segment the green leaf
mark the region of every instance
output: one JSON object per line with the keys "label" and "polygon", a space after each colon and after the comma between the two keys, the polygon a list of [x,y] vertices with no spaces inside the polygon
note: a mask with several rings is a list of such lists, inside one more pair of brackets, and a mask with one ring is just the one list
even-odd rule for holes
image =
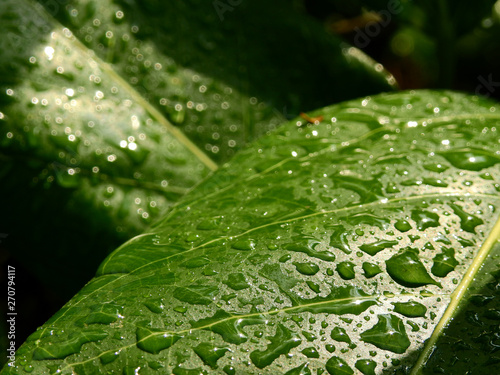
{"label": "green leaf", "polygon": [[[215,162],[224,162],[248,141],[274,128],[288,116],[346,98],[391,89],[390,77],[359,51],[344,45],[286,3],[247,2],[225,16],[222,22],[213,3],[204,1],[174,2],[167,6],[157,1],[53,1],[5,0],[0,11],[0,31],[4,37],[0,42],[0,174],[2,178],[0,227],[10,234],[9,250],[60,293],[70,296],[87,280],[106,254],[130,237],[139,233],[217,166]],[[60,284],[61,276],[69,281]]]}
{"label": "green leaf", "polygon": [[[5,373],[21,373],[24,366],[33,366],[39,374],[50,369],[64,373],[121,372],[140,367],[146,373],[160,362],[165,373],[193,370],[217,373],[223,371],[284,373],[289,371],[338,374],[354,373],[354,368],[367,374],[413,369],[415,374],[424,369],[428,357],[463,303],[487,304],[484,300],[465,295],[475,278],[487,281],[488,288],[493,288],[491,277],[480,271],[490,251],[498,270],[498,180],[498,106],[486,100],[450,92],[417,91],[368,97],[326,108],[311,115],[324,115],[320,124],[308,124],[296,119],[238,154],[235,159],[197,187],[145,233],[122,245],[101,264],[96,277],[18,350],[15,367],[6,367]],[[60,332],[57,343],[96,327],[108,334],[102,340],[82,344],[80,352],[57,359],[35,360],[33,352],[52,343],[51,332]],[[105,302],[122,307],[113,323],[80,325],[82,320]],[[445,157],[450,152],[461,152],[472,164],[484,154],[492,158],[481,170],[459,168]],[[383,240],[398,242],[373,254],[361,250],[361,246]],[[344,279],[335,267],[343,262],[353,263],[354,279]],[[180,265],[203,256],[211,262],[193,269]],[[436,256],[453,248],[456,265]],[[433,273],[433,265],[445,262],[454,270]],[[153,312],[146,304],[161,299],[163,308]],[[295,265],[304,264],[317,271],[301,273]],[[495,322],[496,311],[485,312],[486,322]],[[439,179],[447,185],[423,183],[424,179]],[[232,289],[231,278],[238,287],[243,280],[249,287]],[[314,256],[323,252],[334,254],[335,258]],[[468,225],[472,217],[482,220],[480,224]],[[380,269],[372,274],[366,262]],[[109,363],[111,353],[120,353]],[[199,350],[209,352],[204,359]],[[210,348],[225,348],[223,353]]]}

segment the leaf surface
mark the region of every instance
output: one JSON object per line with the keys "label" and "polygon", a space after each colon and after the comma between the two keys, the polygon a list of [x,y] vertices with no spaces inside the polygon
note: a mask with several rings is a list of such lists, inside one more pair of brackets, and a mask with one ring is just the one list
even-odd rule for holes
{"label": "leaf surface", "polygon": [[[272,6],[244,5],[223,23],[211,2],[173,3],[168,6],[156,1],[126,2],[98,1],[17,1],[5,0],[0,11],[0,31],[4,37],[0,42],[0,173],[2,177],[1,204],[5,213],[0,216],[1,230],[10,234],[8,246],[13,254],[36,270],[39,276],[59,292],[70,296],[87,280],[106,254],[128,238],[141,232],[192,187],[218,166],[214,163],[224,161],[249,140],[273,128],[288,115],[336,100],[391,88],[383,74],[358,51],[340,46],[340,41],[329,36],[313,21],[297,27],[305,17],[284,4]],[[271,24],[280,34],[263,45],[261,35],[270,32]],[[229,32],[243,17],[249,21],[236,34]],[[319,60],[308,58],[312,50],[326,50]],[[344,90],[338,77],[348,77],[352,89]],[[299,54],[290,49],[290,43],[299,41],[303,51]],[[269,29],[258,28],[260,36],[254,35],[256,19]],[[68,283],[61,283],[52,275],[67,278]],[[339,81],[338,89],[332,90],[331,83]],[[306,67],[316,73],[304,74]],[[79,259],[78,270],[71,266]]]}
{"label": "leaf surface", "polygon": [[[325,116],[317,125],[296,119],[238,154],[236,158],[186,196],[162,221],[156,223],[149,231],[125,243],[102,263],[95,278],[20,348],[15,368],[6,368],[5,373],[22,373],[24,366],[33,366],[37,372],[54,371],[84,373],[111,371],[149,373],[162,372],[249,373],[322,372],[347,375],[357,369],[368,374],[414,368],[415,373],[424,368],[426,356],[456,312],[476,274],[499,239],[496,208],[498,204],[498,107],[488,101],[451,92],[418,91],[369,97],[326,108],[313,114]],[[371,253],[361,250],[367,244],[378,250]],[[35,352],[43,353],[44,359],[37,359]],[[81,343],[81,351],[71,353]]]}

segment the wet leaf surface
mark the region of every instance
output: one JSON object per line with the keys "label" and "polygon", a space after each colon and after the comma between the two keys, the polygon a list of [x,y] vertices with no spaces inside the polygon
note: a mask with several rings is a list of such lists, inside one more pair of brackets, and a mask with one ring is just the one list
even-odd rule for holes
{"label": "wet leaf surface", "polygon": [[[139,369],[139,373],[281,373],[311,373],[352,374],[359,369],[364,375],[427,370],[425,365],[430,354],[431,371],[453,365],[453,360],[440,355],[459,338],[468,345],[489,350],[490,362],[483,356],[473,363],[464,358],[463,366],[486,366],[494,362],[497,315],[495,300],[498,271],[498,163],[498,107],[489,101],[450,92],[417,91],[376,96],[335,105],[311,114],[325,116],[320,124],[302,124],[298,118],[248,148],[182,199],[162,220],[112,253],[101,265],[95,278],[19,349],[15,368],[6,368],[4,373],[24,373],[25,366],[33,366],[36,372],[87,373]],[[469,160],[471,149],[492,156],[481,168],[460,169],[442,155],[454,150]],[[446,332],[464,310],[466,322],[459,337]],[[447,186],[402,183],[409,179],[440,178]],[[106,312],[104,320],[81,327],[81,319],[96,312]],[[33,354],[52,345],[51,353],[61,353],[61,359],[41,359]],[[396,241],[371,253],[360,248],[378,241]],[[90,336],[95,328],[107,334],[95,341],[81,338]],[[160,299],[163,308],[153,311],[144,304]],[[353,278],[343,276],[336,267],[342,263]],[[205,258],[202,266],[190,268],[182,265],[196,263]],[[106,302],[119,307],[98,310]],[[116,321],[107,320],[114,310]],[[316,256],[330,252],[334,257]],[[473,280],[485,282],[474,287]],[[446,265],[445,272],[435,270]],[[81,350],[72,353],[81,342]]]}
{"label": "wet leaf surface", "polygon": [[[0,174],[2,178],[0,228],[9,234],[11,252],[59,294],[69,297],[85,283],[105,256],[121,243],[145,229],[191,188],[248,142],[274,128],[288,116],[342,99],[391,89],[387,75],[359,51],[345,45],[284,2],[243,4],[222,22],[212,2],[196,1],[166,4],[156,1],[55,1],[5,0],[0,11],[0,31],[4,37],[0,40]],[[324,51],[311,59],[312,52]],[[338,83],[338,88],[332,89],[332,82]],[[76,258],[80,266],[72,267]],[[68,281],[59,283],[60,276]]]}

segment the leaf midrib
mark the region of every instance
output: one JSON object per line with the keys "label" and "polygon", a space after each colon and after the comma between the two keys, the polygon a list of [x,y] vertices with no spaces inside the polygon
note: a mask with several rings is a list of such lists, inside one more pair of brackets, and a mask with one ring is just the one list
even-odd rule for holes
{"label": "leaf midrib", "polygon": [[478,253],[462,279],[460,283],[452,294],[451,300],[444,313],[433,332],[431,336],[426,342],[424,348],[420,354],[418,359],[410,374],[411,375],[415,375],[420,374],[432,351],[443,331],[453,318],[458,307],[464,296],[487,257],[494,246],[500,239],[500,214],[499,217],[486,239],[483,243]]}

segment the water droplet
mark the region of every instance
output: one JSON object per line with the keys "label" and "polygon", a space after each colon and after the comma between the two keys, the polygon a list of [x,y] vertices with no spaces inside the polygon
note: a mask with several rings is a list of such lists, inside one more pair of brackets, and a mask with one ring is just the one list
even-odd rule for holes
{"label": "water droplet", "polygon": [[382,314],[378,316],[378,322],[370,329],[361,333],[360,337],[362,341],[372,344],[383,350],[388,350],[400,354],[404,353],[411,344],[406,333],[404,322],[396,316],[391,314]]}
{"label": "water droplet", "polygon": [[296,267],[297,271],[304,275],[315,275],[319,270],[319,266],[313,263],[307,263],[293,262],[293,264]]}
{"label": "water droplet", "polygon": [[424,317],[427,310],[427,308],[423,305],[417,302],[413,301],[408,301],[410,302],[400,303],[393,303],[394,309],[394,311],[407,317]]}
{"label": "water droplet", "polygon": [[385,189],[388,194],[392,194],[399,193],[400,191],[398,187],[394,183],[390,182],[389,182],[386,187]]}
{"label": "water droplet", "polygon": [[213,276],[217,274],[218,274],[218,272],[210,268],[205,268],[202,273],[205,276]]}
{"label": "water droplet", "polygon": [[239,345],[240,344],[247,341],[248,338],[243,328],[248,325],[264,324],[267,320],[267,318],[261,315],[253,316],[246,316],[244,315],[240,316],[236,314],[227,312],[223,310],[218,310],[213,316],[195,321],[190,321],[191,326],[194,328],[202,327],[202,329],[214,332],[220,334],[226,342]]}
{"label": "water droplet", "polygon": [[309,280],[306,281],[306,282],[310,289],[316,293],[320,293],[320,286],[317,284]]}
{"label": "water droplet", "polygon": [[255,245],[256,245],[255,241],[251,239],[241,239],[232,244],[232,248],[239,250],[245,251],[249,251],[255,249]]}
{"label": "water droplet", "polygon": [[163,312],[164,306],[162,299],[158,298],[159,299],[151,299],[145,302],[144,304],[150,311],[154,313],[158,313],[158,314]]}
{"label": "water droplet", "polygon": [[307,357],[310,358],[319,358],[320,355],[319,354],[317,350],[313,347],[309,347],[304,349],[300,352],[303,354]]}
{"label": "water droplet", "polygon": [[345,329],[341,327],[336,327],[332,329],[331,334],[331,338],[337,341],[346,343],[351,344],[352,342]]}
{"label": "water droplet", "polygon": [[336,347],[332,344],[329,344],[325,345],[326,350],[331,353],[333,353],[336,349]]}
{"label": "water droplet", "polygon": [[221,219],[218,217],[210,219],[206,219],[201,222],[197,225],[197,229],[202,230],[212,230],[216,229],[220,226],[221,222]]}
{"label": "water droplet", "polygon": [[174,311],[182,314],[186,313],[188,309],[186,308],[188,307],[182,306],[177,306],[173,308]]}
{"label": "water droplet", "polygon": [[226,354],[224,353],[231,351],[228,347],[221,347],[217,346],[212,343],[200,343],[197,347],[193,348],[194,352],[202,359],[204,363],[215,369],[217,366],[217,361]]}
{"label": "water droplet", "polygon": [[349,248],[349,246],[347,238],[347,234],[348,234],[344,226],[340,225],[335,225],[328,229],[333,229],[333,232],[330,237],[330,243],[329,245],[338,249],[342,251],[347,254],[349,254],[353,251]]}
{"label": "water droplet", "polygon": [[412,332],[416,332],[420,330],[420,327],[415,323],[411,321],[408,321],[408,326],[409,324],[411,328],[412,326]]}
{"label": "water droplet", "polygon": [[372,263],[366,262],[365,261],[362,265],[363,270],[366,278],[371,278],[382,272],[381,268],[377,265]]}
{"label": "water droplet", "polygon": [[279,258],[279,262],[284,263],[291,259],[291,255],[290,254],[287,254],[283,255],[283,256]]}
{"label": "water droplet", "polygon": [[356,362],[355,367],[364,375],[375,375],[375,369],[377,364],[373,360],[367,359],[361,359]]}
{"label": "water droplet", "polygon": [[462,169],[473,171],[479,171],[485,168],[491,167],[500,162],[500,158],[488,151],[479,149],[465,149],[461,150],[454,150],[443,153],[440,154],[447,159],[453,166],[457,168]]}
{"label": "water droplet", "polygon": [[205,256],[198,256],[200,257],[195,257],[188,260],[180,264],[181,267],[190,268],[196,268],[204,266],[210,263],[210,260]]}
{"label": "water droplet", "polygon": [[203,305],[210,305],[213,301],[213,297],[219,292],[219,288],[217,286],[203,285],[193,285],[186,287],[178,287],[174,290],[173,295],[178,300],[192,304]]}
{"label": "water droplet", "polygon": [[354,268],[355,264],[351,262],[342,262],[337,265],[336,269],[340,276],[345,280],[350,280],[355,278],[355,273]]}
{"label": "water droplet", "polygon": [[311,371],[308,367],[309,364],[307,362],[297,367],[292,369],[285,373],[285,375],[311,375]]}
{"label": "water droplet", "polygon": [[149,361],[148,364],[148,366],[154,370],[158,370],[163,368],[164,367],[162,363],[158,361]]}
{"label": "water droplet", "polygon": [[409,222],[405,220],[399,220],[394,224],[395,228],[401,232],[406,232],[412,229],[412,228]]}
{"label": "water droplet", "polygon": [[298,335],[287,328],[282,324],[278,324],[275,336],[269,338],[270,343],[264,351],[256,350],[250,354],[250,358],[256,367],[262,369],[269,365],[281,355],[287,354],[291,349],[300,345],[301,341]]}
{"label": "water droplet", "polygon": [[312,333],[306,331],[302,331],[302,333],[308,342],[311,342],[317,339],[316,335]]}
{"label": "water droplet", "polygon": [[382,230],[385,230],[389,227],[390,221],[388,218],[374,215],[372,214],[366,214],[360,213],[362,214],[355,214],[348,217],[348,222],[353,225],[358,225],[362,224],[370,226],[374,226]]}
{"label": "water droplet", "polygon": [[471,233],[475,233],[475,227],[484,223],[482,219],[475,216],[466,212],[459,206],[454,204],[449,204],[452,209],[457,216],[459,216],[461,223],[461,229]]}
{"label": "water droplet", "polygon": [[311,257],[326,261],[335,261],[335,255],[329,251],[326,250],[322,251],[316,251],[315,248],[321,242],[313,240],[309,240],[307,245],[302,244],[298,243],[291,243],[284,246],[285,249],[296,252],[301,252],[306,254]]}
{"label": "water droplet", "polygon": [[398,241],[392,240],[379,240],[379,241],[368,244],[364,244],[359,247],[361,250],[367,253],[372,256],[377,254],[378,252],[383,250],[387,248],[390,248],[398,244]]}
{"label": "water droplet", "polygon": [[100,360],[103,365],[104,365],[112,362],[117,359],[121,351],[122,350],[117,350],[119,351],[106,352],[102,354],[101,353]]}
{"label": "water droplet", "polygon": [[441,247],[442,252],[436,255],[433,259],[433,265],[431,271],[434,275],[440,277],[444,277],[454,270],[458,263],[454,256],[455,250],[452,248]]}
{"label": "water droplet", "polygon": [[236,373],[236,372],[235,368],[229,365],[226,365],[223,369],[224,372],[228,375],[235,375]]}
{"label": "water droplet", "polygon": [[180,339],[183,337],[172,332],[168,332],[163,329],[158,329],[147,327],[144,323],[143,327],[139,325],[136,331],[137,347],[145,351],[153,354],[157,354],[161,351],[167,349]]}
{"label": "water droplet", "polygon": [[228,277],[223,283],[235,290],[240,290],[245,289],[250,287],[250,285],[247,281],[246,277],[241,273],[232,273],[228,275]]}
{"label": "water droplet", "polygon": [[429,284],[433,284],[442,287],[439,283],[430,277],[424,266],[420,261],[417,254],[412,250],[408,250],[400,254],[395,255],[386,261],[386,269],[390,276],[398,283],[404,286],[411,287],[417,287]]}
{"label": "water droplet", "polygon": [[432,164],[425,164],[423,167],[427,170],[434,172],[438,172],[438,173],[446,171],[448,168],[448,167],[438,163],[434,163]]}
{"label": "water droplet", "polygon": [[422,210],[413,210],[411,216],[412,220],[416,222],[418,231],[423,231],[430,227],[439,227],[439,216],[435,213]]}
{"label": "water droplet", "polygon": [[326,363],[325,367],[326,369],[330,375],[349,375],[354,374],[354,372],[344,360],[338,357],[331,357]]}

